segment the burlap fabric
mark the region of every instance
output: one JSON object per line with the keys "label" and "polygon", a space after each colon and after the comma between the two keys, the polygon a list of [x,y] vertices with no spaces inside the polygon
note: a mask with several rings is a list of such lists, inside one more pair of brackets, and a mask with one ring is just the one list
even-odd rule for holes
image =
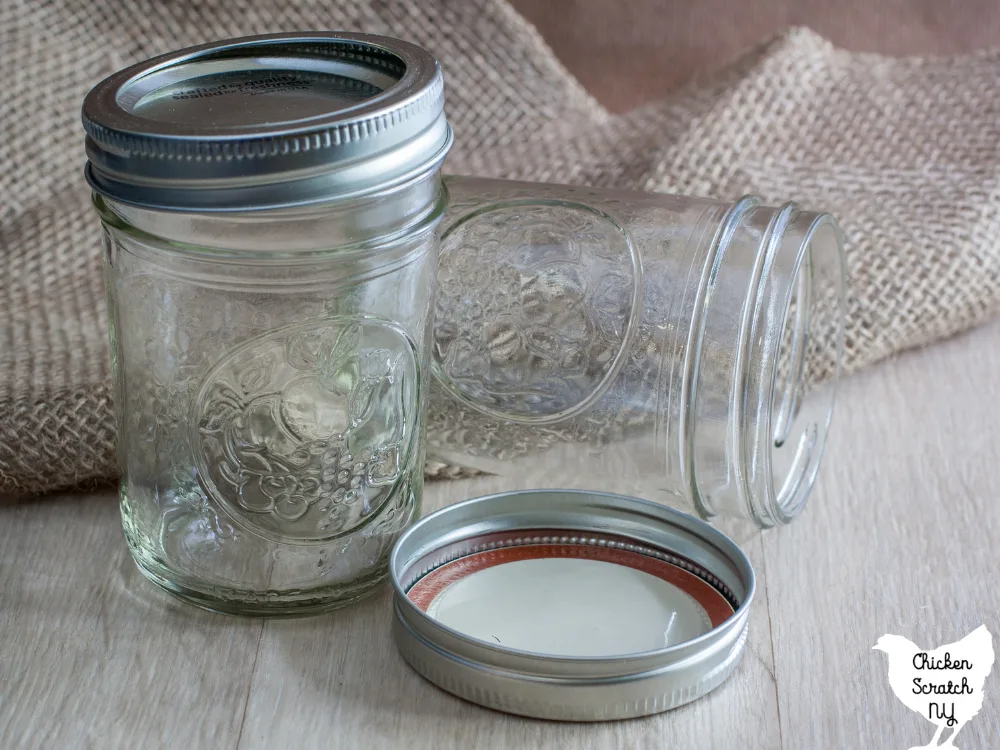
{"label": "burlap fabric", "polygon": [[[954,59],[900,60],[840,52],[809,31],[796,30],[754,51],[717,78],[682,91],[669,100],[622,117],[611,117],[562,69],[535,31],[500,0],[398,0],[172,0],[0,2],[0,166],[0,241],[6,266],[0,278],[0,492],[36,492],[103,481],[116,474],[105,316],[97,226],[81,176],[83,157],[79,105],[90,86],[124,65],[171,49],[218,38],[282,30],[348,28],[407,38],[432,50],[445,66],[449,115],[458,137],[447,170],[524,179],[586,183],[729,197],[752,191],[770,200],[793,199],[837,214],[847,234],[850,295],[845,361],[848,370],[979,323],[1000,306],[1000,101],[993,95],[1000,76],[1000,52]],[[454,470],[436,464],[428,471],[445,475]]]}

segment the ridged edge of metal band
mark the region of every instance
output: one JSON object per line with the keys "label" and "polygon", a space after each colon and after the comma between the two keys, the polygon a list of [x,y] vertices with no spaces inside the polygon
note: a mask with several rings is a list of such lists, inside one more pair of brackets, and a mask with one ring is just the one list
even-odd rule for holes
{"label": "ridged edge of metal band", "polygon": [[357,143],[386,131],[432,109],[439,110],[443,108],[443,79],[439,74],[420,96],[396,109],[361,120],[302,133],[216,141],[170,139],[163,136],[150,136],[122,132],[102,126],[85,118],[83,124],[86,134],[101,146],[121,151],[140,157],[170,159],[228,160],[262,158],[315,151]]}
{"label": "ridged edge of metal band", "polygon": [[[345,31],[303,31],[250,36],[221,40],[169,52],[134,64],[103,79],[86,95],[81,112],[83,127],[96,146],[132,156],[159,159],[206,160],[254,159],[293,154],[359,143],[429,111],[443,112],[444,86],[440,67],[431,53],[417,45],[393,37]],[[322,51],[331,59],[364,64],[401,73],[396,83],[373,100],[374,111],[343,112],[340,121],[293,125],[277,123],[271,132],[259,133],[236,131],[208,134],[187,128],[175,133],[166,125],[162,132],[143,132],[144,119],[121,105],[118,94],[137,81],[175,66],[198,62],[225,53],[244,53],[248,55],[282,45],[296,45],[304,56],[310,48]],[[403,63],[398,71],[376,53],[380,52]]]}
{"label": "ridged edge of metal band", "polygon": [[[536,697],[518,698],[511,689],[511,685],[528,678],[499,672],[488,666],[464,660],[435,646],[412,629],[394,601],[393,637],[404,660],[423,677],[440,688],[462,699],[503,712],[535,718],[562,721],[602,721],[632,719],[674,709],[698,699],[721,685],[733,672],[741,659],[748,636],[749,623],[745,622],[738,638],[721,661],[694,683],[678,687],[655,687],[658,682],[669,683],[673,677],[669,667],[653,672],[643,672],[600,685],[575,685],[569,681],[546,680],[547,701]],[[646,683],[642,698],[616,701],[614,696],[621,693],[623,683]],[[591,691],[591,700],[584,702],[580,700],[580,686]],[[565,694],[565,700],[555,699]]]}
{"label": "ridged edge of metal band", "polygon": [[113,201],[146,209],[168,212],[195,212],[208,214],[237,213],[249,210],[259,211],[276,210],[354,199],[381,191],[393,189],[440,167],[452,145],[454,137],[450,126],[445,126],[445,136],[436,153],[407,171],[378,180],[374,180],[346,189],[339,185],[336,169],[278,184],[284,200],[273,200],[274,183],[264,183],[247,187],[238,184],[230,188],[165,188],[155,185],[141,185],[110,176],[92,161],[88,161],[83,170],[85,180],[95,192]]}

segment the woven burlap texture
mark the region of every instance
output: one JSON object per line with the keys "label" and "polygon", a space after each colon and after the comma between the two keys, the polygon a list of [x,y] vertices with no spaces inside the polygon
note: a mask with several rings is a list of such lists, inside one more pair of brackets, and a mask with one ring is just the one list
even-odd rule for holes
{"label": "woven burlap texture", "polygon": [[[0,492],[37,492],[104,481],[116,475],[105,300],[100,264],[99,231],[82,178],[83,144],[78,108],[91,85],[127,64],[165,51],[218,38],[286,30],[346,28],[407,38],[430,49],[443,62],[456,144],[446,167],[450,172],[612,186],[733,198],[751,191],[772,202],[791,198],[838,215],[846,234],[850,288],[845,359],[848,370],[967,328],[991,315],[1000,303],[1000,103],[993,94],[1000,75],[1000,53],[948,59],[895,60],[840,51],[809,31],[796,29],[754,51],[720,75],[627,116],[612,117],[563,69],[533,29],[500,0],[349,1],[271,0],[125,0],[111,4],[60,0],[49,2],[0,4],[0,77],[6,88],[0,108],[0,240],[6,269],[0,280]],[[456,469],[436,464],[427,468],[434,475],[453,475]]]}

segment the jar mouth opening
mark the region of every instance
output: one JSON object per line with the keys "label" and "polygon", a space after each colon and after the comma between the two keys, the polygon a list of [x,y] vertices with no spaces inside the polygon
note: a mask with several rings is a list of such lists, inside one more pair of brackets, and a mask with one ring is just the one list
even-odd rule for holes
{"label": "jar mouth opening", "polygon": [[[742,460],[750,465],[748,495],[759,499],[759,505],[752,504],[751,515],[763,526],[787,524],[803,510],[821,465],[833,411],[843,351],[845,288],[841,232],[835,220],[827,214],[798,213],[789,220],[780,236],[772,272],[780,277],[775,281],[784,287],[785,300],[779,324],[771,328],[774,337],[765,343],[762,354],[764,397],[763,412],[755,415],[751,403],[745,400],[742,420],[756,434]],[[781,257],[795,258],[788,273],[782,266]],[[753,329],[772,324],[758,316]],[[761,317],[769,313],[761,308]]]}

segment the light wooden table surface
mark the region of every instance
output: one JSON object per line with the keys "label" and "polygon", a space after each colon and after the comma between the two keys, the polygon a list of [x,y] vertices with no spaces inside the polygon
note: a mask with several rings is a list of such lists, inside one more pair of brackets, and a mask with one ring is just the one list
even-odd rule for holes
{"label": "light wooden table surface", "polygon": [[[404,665],[391,643],[388,593],[341,612],[305,620],[265,622],[211,615],[176,602],[141,578],[127,557],[113,493],[58,497],[30,504],[0,505],[0,748],[212,748],[339,748],[601,747],[742,749],[747,748],[902,750],[929,742],[934,726],[902,706],[888,688],[885,656],[870,648],[884,632],[903,634],[927,649],[956,640],[983,623],[1000,636],[1000,429],[1000,323],[873,368],[848,379],[843,388],[822,479],[803,517],[788,527],[741,539],[758,573],[760,594],[752,613],[749,648],[733,679],[707,697],[668,714],[620,723],[562,724],[509,717],[462,702],[422,681]],[[1000,679],[995,673],[986,684],[986,704],[957,740],[962,750],[1000,747]],[[524,485],[496,478],[430,484],[425,502],[428,510],[475,494]]]}

